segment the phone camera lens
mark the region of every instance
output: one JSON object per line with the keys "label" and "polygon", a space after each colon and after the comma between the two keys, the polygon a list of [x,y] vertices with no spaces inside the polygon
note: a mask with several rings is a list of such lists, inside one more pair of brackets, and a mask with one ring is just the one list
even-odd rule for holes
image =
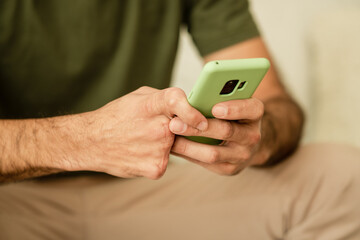
{"label": "phone camera lens", "polygon": [[228,94],[232,92],[235,88],[239,81],[240,80],[230,80],[226,82],[220,93],[220,95]]}
{"label": "phone camera lens", "polygon": [[238,89],[241,90],[244,88],[244,87],[246,83],[246,81],[243,81],[239,84]]}

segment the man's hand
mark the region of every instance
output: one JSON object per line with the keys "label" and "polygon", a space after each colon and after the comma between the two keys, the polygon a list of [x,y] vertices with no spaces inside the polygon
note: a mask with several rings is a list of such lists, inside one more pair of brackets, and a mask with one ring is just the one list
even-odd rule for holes
{"label": "man's hand", "polygon": [[[266,151],[258,151],[261,138],[261,120],[264,113],[264,105],[260,100],[253,98],[252,99],[228,101],[217,104],[213,107],[212,112],[216,118],[208,120],[209,125],[207,130],[201,131],[188,126],[178,118],[173,118],[170,123],[170,130],[176,134],[186,136],[201,136],[224,140],[223,144],[216,146],[194,142],[182,137],[177,137],[172,149],[172,153],[181,156],[210,170],[223,175],[233,175],[238,173],[248,165],[257,164],[269,156],[263,156]],[[177,129],[184,129],[184,131],[177,131]]]}
{"label": "man's hand", "polygon": [[[211,137],[225,140],[223,145],[217,146],[207,145],[193,142],[182,137],[177,137],[172,150],[173,154],[182,156],[211,170],[221,174],[231,175],[237,173],[247,166],[252,165],[270,166],[279,163],[292,153],[298,147],[304,121],[304,115],[299,105],[290,96],[282,84],[276,72],[275,65],[272,61],[265,45],[259,36],[210,53],[203,58],[205,62],[217,60],[249,58],[266,58],[270,60],[271,66],[269,70],[253,95],[252,99],[245,100],[231,101],[214,106],[213,114],[217,119],[209,120],[209,128],[205,131],[199,131],[189,128],[183,132],[175,131],[175,126],[180,130],[182,125],[178,118],[173,119],[170,123],[170,129],[178,135],[190,135]],[[223,105],[227,110],[224,115],[218,114],[216,108]]]}
{"label": "man's hand", "polygon": [[[156,179],[162,176],[166,169],[168,162],[170,151],[174,141],[175,136],[169,129],[169,122],[175,115],[185,123],[191,126],[195,129],[207,129],[207,120],[202,114],[188,104],[185,93],[181,89],[175,88],[171,88],[163,90],[159,90],[148,87],[142,87],[142,88],[108,104],[102,108],[92,113],[90,117],[93,123],[90,127],[91,136],[89,139],[92,148],[86,149],[87,155],[83,160],[85,169],[104,172],[121,177],[131,177],[144,176],[152,179]],[[88,159],[96,160],[89,165]]]}
{"label": "man's hand", "polygon": [[85,113],[51,118],[19,120],[0,120],[0,178],[2,182],[28,178],[61,171],[92,171],[105,172],[117,176],[127,178],[141,176],[153,179],[161,177],[165,171],[168,163],[169,155],[175,136],[169,129],[170,120],[176,115],[178,119],[195,129],[205,130],[208,125],[206,118],[188,103],[184,92],[177,88],[170,88],[163,90],[159,90],[148,87],[143,87],[112,102],[97,110]]}

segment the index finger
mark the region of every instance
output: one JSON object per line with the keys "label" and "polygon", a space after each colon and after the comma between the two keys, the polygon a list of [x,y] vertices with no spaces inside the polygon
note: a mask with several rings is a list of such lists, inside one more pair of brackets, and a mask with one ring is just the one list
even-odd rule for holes
{"label": "index finger", "polygon": [[198,110],[191,106],[187,100],[186,93],[185,95],[184,91],[178,88],[170,88],[163,90],[155,95],[154,102],[158,113],[164,114],[171,118],[175,116],[175,115],[183,121],[187,125],[183,126],[186,128],[188,124],[189,125],[194,128],[201,130],[206,130],[208,126],[207,120]]}

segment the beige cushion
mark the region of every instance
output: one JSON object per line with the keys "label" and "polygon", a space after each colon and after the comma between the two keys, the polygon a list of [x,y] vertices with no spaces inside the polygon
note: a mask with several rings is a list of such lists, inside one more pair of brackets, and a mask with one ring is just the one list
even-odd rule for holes
{"label": "beige cushion", "polygon": [[311,64],[312,76],[310,88],[312,99],[310,109],[310,118],[311,124],[310,139],[314,141],[332,141],[348,143],[360,146],[360,38],[360,9],[352,8],[354,9],[340,9],[335,11],[324,13],[316,19],[312,25],[310,36],[310,55],[309,64]]}

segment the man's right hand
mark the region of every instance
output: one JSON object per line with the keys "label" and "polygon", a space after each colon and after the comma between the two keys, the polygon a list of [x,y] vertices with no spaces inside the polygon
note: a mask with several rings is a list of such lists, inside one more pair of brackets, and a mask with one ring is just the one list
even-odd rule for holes
{"label": "man's right hand", "polygon": [[175,136],[169,129],[175,130],[177,126],[173,124],[169,124],[171,119],[175,116],[179,117],[185,123],[185,128],[192,127],[202,130],[207,129],[207,120],[202,114],[188,104],[184,91],[177,88],[171,88],[160,90],[148,87],[142,87],[137,90],[111,102],[99,109],[86,113],[43,119],[13,120],[0,120],[0,147],[0,173],[1,181],[9,181],[38,176],[61,171],[94,171],[103,172],[120,177],[128,178],[142,176],[152,179],[157,179],[163,175],[167,166],[170,152]]}

